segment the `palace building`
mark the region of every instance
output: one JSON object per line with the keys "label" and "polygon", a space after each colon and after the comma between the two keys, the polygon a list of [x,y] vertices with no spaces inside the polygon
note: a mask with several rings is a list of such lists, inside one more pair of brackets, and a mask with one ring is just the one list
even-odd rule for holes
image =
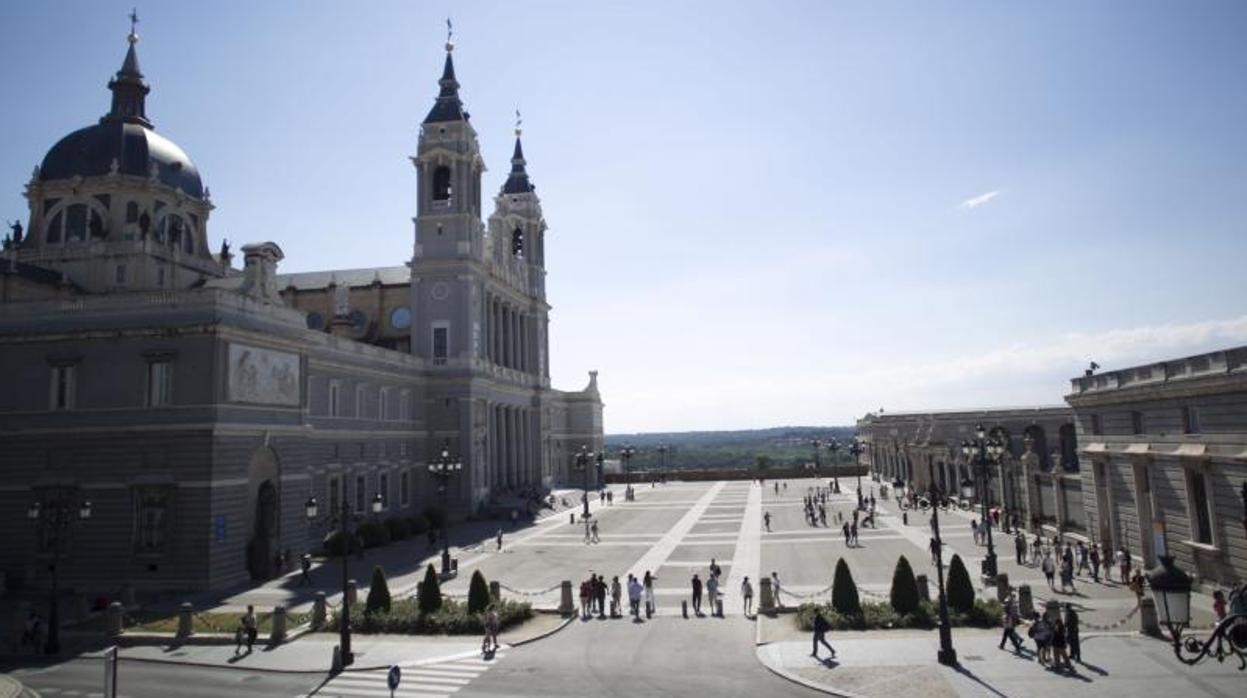
{"label": "palace building", "polygon": [[[577,451],[602,449],[602,406],[594,371],[582,391],[555,391],[549,381],[549,306],[545,292],[547,227],[516,129],[509,176],[483,219],[481,181],[485,157],[460,95],[449,41],[436,100],[422,124],[414,157],[416,200],[412,257],[387,267],[280,274],[283,251],[276,241],[262,241],[241,247],[242,270],[225,244],[214,245],[208,230],[214,203],[191,157],[154,127],[132,27],[123,64],[108,84],[112,103],[103,118],[55,143],[26,185],[28,226],[15,228],[0,258],[0,518],[8,535],[0,543],[0,568],[10,580],[39,584],[56,558],[62,584],[80,589],[215,589],[276,574],[279,557],[319,547],[328,525],[306,521],[304,503],[315,496],[324,510],[369,513],[379,494],[384,518],[412,516],[442,501],[427,464],[446,450],[463,468],[450,479],[445,499],[454,518],[514,506],[573,476]],[[91,521],[58,531],[30,523],[28,509],[91,501]]]}

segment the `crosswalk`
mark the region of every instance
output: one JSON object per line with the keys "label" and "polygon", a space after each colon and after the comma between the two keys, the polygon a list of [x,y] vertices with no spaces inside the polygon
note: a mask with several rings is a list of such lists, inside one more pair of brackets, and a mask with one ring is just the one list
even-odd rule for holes
{"label": "crosswalk", "polygon": [[399,688],[391,694],[387,681],[387,670],[344,672],[331,680],[313,694],[301,695],[296,698],[388,698],[392,695],[396,698],[445,698],[452,695],[488,670],[506,655],[501,651],[488,660],[477,657],[410,667],[401,667],[401,680]]}

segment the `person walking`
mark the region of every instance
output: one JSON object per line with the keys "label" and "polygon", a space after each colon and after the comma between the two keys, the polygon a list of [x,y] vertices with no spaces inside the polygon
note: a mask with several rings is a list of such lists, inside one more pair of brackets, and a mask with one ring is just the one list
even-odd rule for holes
{"label": "person walking", "polygon": [[705,584],[707,593],[707,597],[711,610],[711,616],[721,616],[721,608],[718,602],[718,595],[719,581],[717,575],[711,574],[707,579]]}
{"label": "person walking", "polygon": [[766,531],[770,532],[771,528],[771,515],[769,511],[766,511],[763,518]]}
{"label": "person walking", "polygon": [[1052,629],[1051,625],[1045,617],[1035,612],[1031,626],[1028,633],[1035,642],[1038,659],[1041,665],[1048,665],[1050,661],[1050,652],[1052,636]]}
{"label": "person walking", "polygon": [[780,595],[781,591],[781,583],[779,578],[777,572],[773,571],[771,575],[773,599],[774,606],[778,609],[783,607]]}
{"label": "person walking", "polygon": [[595,599],[598,609],[598,616],[600,620],[606,619],[607,584],[604,575],[598,575],[597,582],[595,589]]}
{"label": "person walking", "polygon": [[497,652],[499,645],[497,637],[500,623],[496,609],[491,607],[485,612],[483,622],[484,632],[484,636],[482,644],[482,654],[486,656]]}
{"label": "person walking", "polygon": [[629,574],[628,587],[628,592],[631,612],[634,622],[643,622],[640,616],[640,603],[643,590],[641,584],[634,575]]}
{"label": "person walking", "polygon": [[971,519],[970,526],[975,545],[981,545],[981,538],[979,528],[976,519]]}
{"label": "person walking", "polygon": [[1101,563],[1100,549],[1099,546],[1093,543],[1091,546],[1088,554],[1093,582],[1099,583],[1099,575]]}
{"label": "person walking", "polygon": [[592,542],[596,544],[596,543],[600,543],[599,526],[597,519],[592,521],[591,528]]}
{"label": "person walking", "polygon": [[938,565],[940,554],[940,543],[936,538],[932,537],[929,544],[929,551],[931,555],[931,565]]}
{"label": "person walking", "polygon": [[846,547],[851,546],[851,540],[849,522],[844,522],[842,526],[842,531],[845,541]]}
{"label": "person walking", "polygon": [[1086,546],[1081,540],[1077,542],[1076,552],[1075,550],[1077,562],[1076,574],[1080,575],[1085,571],[1089,570],[1088,559],[1088,551]]}
{"label": "person walking", "polygon": [[826,509],[825,505],[821,504],[818,507],[818,515],[819,521],[821,526],[825,527],[827,526]]}
{"label": "person walking", "polygon": [[1116,560],[1119,571],[1119,579],[1120,583],[1125,584],[1129,582],[1129,561],[1128,554],[1124,546],[1118,549],[1116,553]]}
{"label": "person walking", "polygon": [[741,591],[743,602],[744,615],[747,619],[751,614],[753,598],[753,589],[748,577],[749,576],[745,576],[742,582]]}
{"label": "person walking", "polygon": [[591,543],[591,526],[590,519],[586,517],[582,517],[583,521],[584,531],[584,543],[587,545]]}
{"label": "person walking", "polygon": [[695,617],[701,617],[701,606],[703,587],[702,581],[697,573],[694,574],[691,581],[692,593],[692,604]]}
{"label": "person walking", "polygon": [[710,561],[709,568],[710,572],[713,576],[717,578],[722,575],[722,570],[720,566],[716,563],[715,558],[712,557]]}
{"label": "person walking", "polygon": [[311,586],[313,583],[310,576],[311,562],[311,555],[305,552],[301,557],[300,561],[301,565],[301,573],[300,586]]}
{"label": "person walking", "polygon": [[611,610],[610,614],[611,618],[617,618],[621,616],[621,597],[622,591],[620,582],[617,575],[613,577],[610,590],[611,600]]}
{"label": "person walking", "polygon": [[1042,559],[1041,568],[1051,590],[1055,590],[1054,582],[1055,574],[1055,563],[1050,553],[1045,553]]}
{"label": "person walking", "polygon": [[826,634],[830,629],[830,625],[820,612],[816,611],[813,626],[813,630],[812,649],[811,656],[818,659],[818,648],[820,643],[830,651],[832,660],[836,657],[836,651],[826,640]]}
{"label": "person walking", "polygon": [[1017,633],[1016,628],[1020,621],[1016,599],[1013,591],[1010,591],[1003,608],[1002,617],[1002,625],[1003,631],[999,647],[1003,651],[1006,641],[1012,642],[1015,654],[1020,654],[1023,642]]}
{"label": "person walking", "polygon": [[651,618],[656,610],[653,586],[653,582],[656,578],[647,570],[644,577],[644,592],[646,615],[647,618]]}
{"label": "person walking", "polygon": [[1026,543],[1024,538],[1019,531],[1014,537],[1014,541],[1016,557],[1016,562],[1020,565],[1025,564],[1026,550]]}
{"label": "person walking", "polygon": [[858,525],[856,519],[858,517],[854,516],[855,520],[852,524],[850,528],[850,534],[852,541],[852,546],[857,548],[859,544],[858,535]]}
{"label": "person walking", "polygon": [[590,611],[589,606],[591,595],[591,584],[592,574],[591,579],[582,580],[579,591],[580,610],[581,620],[587,620],[590,616]]}
{"label": "person walking", "polygon": [[496,534],[496,550],[501,551],[503,544],[503,532],[502,528],[498,528]]}
{"label": "person walking", "polygon": [[1065,603],[1065,629],[1070,661],[1071,660],[1082,664],[1080,644],[1080,622],[1078,614],[1070,603]]}
{"label": "person walking", "polygon": [[242,643],[245,642],[246,648],[246,653],[249,654],[253,651],[253,646],[258,634],[258,627],[253,605],[248,605],[246,612],[240,620],[240,624],[239,633],[236,634],[236,655]]}
{"label": "person walking", "polygon": [[1076,591],[1074,584],[1074,567],[1072,555],[1067,555],[1063,557],[1060,571],[1061,577],[1061,591],[1064,593],[1075,593]]}
{"label": "person walking", "polygon": [[1072,669],[1067,650],[1067,642],[1068,638],[1065,625],[1062,619],[1058,616],[1052,623],[1052,668],[1057,670],[1064,669]]}
{"label": "person walking", "polygon": [[1216,620],[1218,623],[1225,619],[1227,612],[1227,603],[1224,591],[1218,589],[1213,591],[1213,609]]}

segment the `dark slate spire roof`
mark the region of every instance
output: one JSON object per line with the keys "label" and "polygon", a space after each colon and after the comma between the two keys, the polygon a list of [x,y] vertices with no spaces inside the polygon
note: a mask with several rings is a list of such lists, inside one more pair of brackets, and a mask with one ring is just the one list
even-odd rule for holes
{"label": "dark slate spire roof", "polygon": [[436,101],[423,123],[432,123],[454,121],[466,121],[468,116],[459,97],[458,90],[460,86],[455,76],[452,55],[454,45],[449,40],[446,45],[446,56],[443,73],[439,82],[440,90]]}
{"label": "dark slate spire roof", "polygon": [[535,186],[531,184],[526,171],[526,162],[524,158],[520,136],[520,131],[517,127],[515,146],[511,162],[512,167],[508,177],[502,188],[504,194],[530,193],[535,190]]}
{"label": "dark slate spire roof", "polygon": [[140,124],[150,128],[152,125],[145,115],[145,98],[151,89],[143,80],[143,76],[140,70],[135,47],[139,37],[132,31],[127,38],[129,45],[122,67],[109,82],[108,87],[113,93],[111,109],[104,119]]}

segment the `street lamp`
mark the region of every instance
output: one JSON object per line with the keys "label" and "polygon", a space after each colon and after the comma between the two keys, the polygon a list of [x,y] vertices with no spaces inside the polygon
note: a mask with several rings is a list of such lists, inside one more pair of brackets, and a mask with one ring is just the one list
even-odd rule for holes
{"label": "street lamp", "polygon": [[448,483],[451,476],[462,470],[462,464],[459,459],[450,457],[448,440],[444,440],[439,456],[428,463],[428,472],[438,480],[438,490],[442,505],[441,535],[443,544],[441,563],[443,576],[449,576],[451,572],[451,563],[448,538]]}
{"label": "street lamp", "polygon": [[857,471],[856,475],[857,479],[857,497],[859,510],[863,508],[863,498],[861,484],[861,479],[860,464],[858,461],[859,457],[863,451],[860,441],[855,436],[851,445],[848,451],[853,459],[853,463]]}
{"label": "street lamp", "polygon": [[660,443],[657,450],[660,455],[660,475],[663,482],[665,483],[666,479],[666,455],[670,447],[664,444]]}
{"label": "street lamp", "polygon": [[1247,669],[1247,586],[1240,586],[1231,591],[1229,600],[1231,613],[1217,624],[1206,641],[1193,637],[1182,638],[1182,632],[1190,624],[1190,596],[1193,580],[1184,572],[1175,566],[1172,556],[1161,555],[1158,566],[1147,573],[1147,579],[1152,591],[1158,621],[1168,628],[1176,657],[1185,664],[1193,665],[1213,656],[1220,662],[1231,656],[1237,657],[1240,663],[1239,670]]}
{"label": "street lamp", "polygon": [[[353,662],[353,654],[351,650],[350,617],[350,598],[348,594],[349,574],[349,553],[352,537],[348,525],[352,518],[349,508],[349,498],[347,492],[347,479],[343,476],[342,481],[341,507],[339,512],[330,511],[324,519],[331,529],[335,526],[339,527],[341,546],[342,574],[341,579],[342,585],[341,616],[339,621],[341,667],[350,666]],[[310,525],[317,521],[319,510],[318,502],[314,496],[305,501],[305,515]],[[372,512],[379,513],[383,504],[382,495],[377,492],[372,501]]]}
{"label": "street lamp", "polygon": [[[931,526],[936,547],[937,579],[939,596],[938,601],[940,649],[937,653],[937,659],[942,665],[953,666],[957,664],[956,653],[952,645],[951,632],[945,588],[944,567],[942,560],[942,541],[940,535],[938,513],[939,507],[933,505]],[[929,476],[929,491],[928,496],[931,502],[935,502],[937,496],[935,487],[934,462],[928,460]]]}
{"label": "street lamp", "polygon": [[[987,533],[987,554],[982,564],[982,573],[985,577],[994,578],[997,573],[997,559],[994,549],[991,520],[988,515],[988,487],[989,465],[999,462],[1005,451],[1004,445],[998,438],[989,438],[982,424],[976,424],[975,429],[975,439],[962,441],[962,454],[974,470],[976,476],[981,475],[981,488],[978,492],[981,508],[982,523]],[[968,499],[975,491],[974,485],[968,481],[963,482],[963,496]]]}
{"label": "street lamp", "polygon": [[634,498],[634,493],[630,476],[630,460],[637,452],[635,448],[630,444],[623,447],[620,452],[620,456],[625,477],[626,486],[625,491],[625,501],[630,501]]}
{"label": "street lamp", "polygon": [[810,445],[814,452],[814,476],[817,481],[821,478],[821,457],[820,452],[822,445],[822,440],[815,438],[810,441]]}
{"label": "street lamp", "polygon": [[[48,536],[53,555],[53,561],[51,567],[51,587],[49,601],[49,614],[48,633],[44,649],[45,654],[58,654],[60,649],[59,638],[59,564],[63,541],[74,519],[85,521],[91,518],[92,510],[92,502],[84,500],[80,503],[73,502],[61,488],[55,488],[52,498],[43,504],[37,500],[31,503],[27,512],[28,517],[32,522],[48,531]],[[41,532],[35,539],[45,540]]]}
{"label": "street lamp", "polygon": [[832,458],[833,476],[833,488],[835,493],[839,494],[841,491],[838,480],[838,472],[836,468],[836,454],[840,447],[839,442],[833,437],[827,442],[826,447]]}
{"label": "street lamp", "polygon": [[576,468],[582,471],[583,479],[583,489],[584,491],[582,496],[583,508],[582,518],[587,521],[590,518],[588,493],[589,489],[589,469],[588,465],[593,455],[588,449],[587,445],[583,445],[576,456]]}

